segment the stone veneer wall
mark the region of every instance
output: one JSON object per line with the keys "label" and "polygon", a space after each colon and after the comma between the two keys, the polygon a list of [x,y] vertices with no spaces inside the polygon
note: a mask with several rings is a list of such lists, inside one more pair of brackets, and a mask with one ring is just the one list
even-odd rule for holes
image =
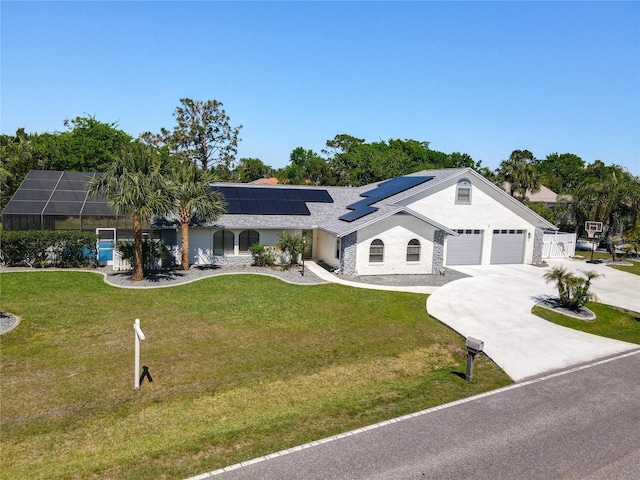
{"label": "stone veneer wall", "polygon": [[354,232],[344,237],[341,238],[340,247],[340,269],[343,275],[357,275],[356,263],[357,259],[356,257],[357,247],[357,232]]}
{"label": "stone veneer wall", "polygon": [[544,236],[544,232],[541,228],[536,228],[534,238],[533,253],[532,260],[532,264],[536,265],[542,263],[542,257],[544,241],[543,240]]}
{"label": "stone veneer wall", "polygon": [[432,263],[432,274],[444,274],[444,248],[445,232],[441,230],[436,230],[434,234],[433,250]]}
{"label": "stone veneer wall", "polygon": [[249,266],[253,264],[253,256],[220,256],[216,255],[211,257],[214,265],[227,265],[240,266],[245,265]]}

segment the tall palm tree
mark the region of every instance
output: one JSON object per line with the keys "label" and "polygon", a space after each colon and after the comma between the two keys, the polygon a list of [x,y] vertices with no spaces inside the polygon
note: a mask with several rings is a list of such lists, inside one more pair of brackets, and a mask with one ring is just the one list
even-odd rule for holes
{"label": "tall palm tree", "polygon": [[532,153],[527,150],[516,150],[511,153],[509,159],[502,161],[497,172],[500,179],[510,183],[510,195],[514,196],[518,195],[523,201],[526,197],[527,190],[534,192],[540,190],[540,178],[533,166],[535,159]]}
{"label": "tall palm tree", "polygon": [[95,196],[102,194],[118,214],[130,215],[133,219],[134,245],[133,268],[132,281],[141,281],[144,277],[142,246],[142,234],[143,224],[149,223],[153,215],[165,215],[170,213],[174,204],[175,192],[175,186],[169,181],[170,167],[169,159],[165,156],[160,156],[155,149],[139,142],[134,142],[126,147],[105,169],[102,175],[96,177],[89,182],[89,192]]}
{"label": "tall palm tree", "polygon": [[178,216],[181,232],[181,270],[189,270],[189,227],[193,220],[200,222],[212,222],[226,212],[226,206],[219,192],[212,190],[210,184],[216,181],[216,175],[214,171],[206,171],[199,168],[191,161],[184,161],[173,166],[172,179],[177,187],[174,209]]}

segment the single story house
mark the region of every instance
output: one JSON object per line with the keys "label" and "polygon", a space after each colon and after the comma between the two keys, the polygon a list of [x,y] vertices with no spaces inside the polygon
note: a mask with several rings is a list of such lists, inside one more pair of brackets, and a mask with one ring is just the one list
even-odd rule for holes
{"label": "single story house", "polygon": [[[513,263],[536,264],[542,262],[543,232],[557,228],[470,168],[426,170],[361,187],[329,187],[218,183],[211,186],[220,192],[227,203],[227,212],[213,224],[190,226],[190,263],[195,264],[251,263],[249,247],[256,243],[275,246],[280,232],[289,231],[305,236],[307,240],[305,257],[324,262],[346,275],[437,274],[445,267],[460,265],[480,265]],[[164,239],[166,244],[178,249],[180,242],[178,226],[171,218],[156,218],[149,227],[153,235]],[[7,222],[6,216],[18,211],[12,199],[3,212],[3,222]],[[75,195],[78,205],[90,203],[87,198]],[[40,205],[43,209],[42,225],[48,224],[43,215],[49,205]],[[19,189],[15,196],[21,197]]]}

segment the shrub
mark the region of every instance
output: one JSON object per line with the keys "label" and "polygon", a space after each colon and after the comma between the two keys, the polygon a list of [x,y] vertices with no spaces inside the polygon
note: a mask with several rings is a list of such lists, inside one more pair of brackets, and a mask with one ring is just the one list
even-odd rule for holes
{"label": "shrub", "polygon": [[[168,257],[168,253],[162,240],[156,239],[143,239],[142,251],[143,265],[145,269],[155,265],[162,264]],[[131,264],[133,264],[134,251],[134,240],[122,240],[117,242],[116,243],[116,248],[123,260],[127,261]]]}
{"label": "shrub", "polygon": [[253,258],[253,262],[255,266],[274,266],[276,259],[275,254],[273,248],[263,244],[258,243],[251,246],[249,250]]}
{"label": "shrub", "polygon": [[545,280],[549,283],[555,282],[558,289],[560,300],[563,306],[572,310],[576,311],[588,302],[596,299],[595,294],[589,291],[592,280],[602,276],[594,271],[583,272],[584,277],[579,277],[568,271],[563,267],[556,267],[544,275]]}
{"label": "shrub", "polygon": [[0,231],[0,260],[7,266],[15,266],[26,265],[30,267],[38,267],[53,266],[66,268],[73,267],[78,267],[95,264],[97,235],[90,232],[40,230],[32,230],[28,231]]}
{"label": "shrub", "polygon": [[278,242],[277,246],[283,254],[282,263],[289,266],[294,266],[298,261],[298,257],[302,254],[303,249],[302,236],[285,231],[283,231],[278,236]]}

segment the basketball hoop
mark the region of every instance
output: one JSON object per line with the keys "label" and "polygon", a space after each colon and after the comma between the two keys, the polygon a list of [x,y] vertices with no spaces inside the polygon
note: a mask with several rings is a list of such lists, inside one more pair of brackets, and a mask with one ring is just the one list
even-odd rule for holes
{"label": "basketball hoop", "polygon": [[[595,221],[585,221],[585,229],[589,238],[593,239],[597,237],[595,236],[602,232],[603,223]],[[589,263],[600,263],[601,260],[594,260],[594,252],[597,244],[593,241],[591,252],[591,259],[586,262]]]}
{"label": "basketball hoop", "polygon": [[586,221],[585,224],[585,229],[589,238],[591,239],[595,238],[597,234],[602,232],[603,223],[602,222],[590,221]]}

